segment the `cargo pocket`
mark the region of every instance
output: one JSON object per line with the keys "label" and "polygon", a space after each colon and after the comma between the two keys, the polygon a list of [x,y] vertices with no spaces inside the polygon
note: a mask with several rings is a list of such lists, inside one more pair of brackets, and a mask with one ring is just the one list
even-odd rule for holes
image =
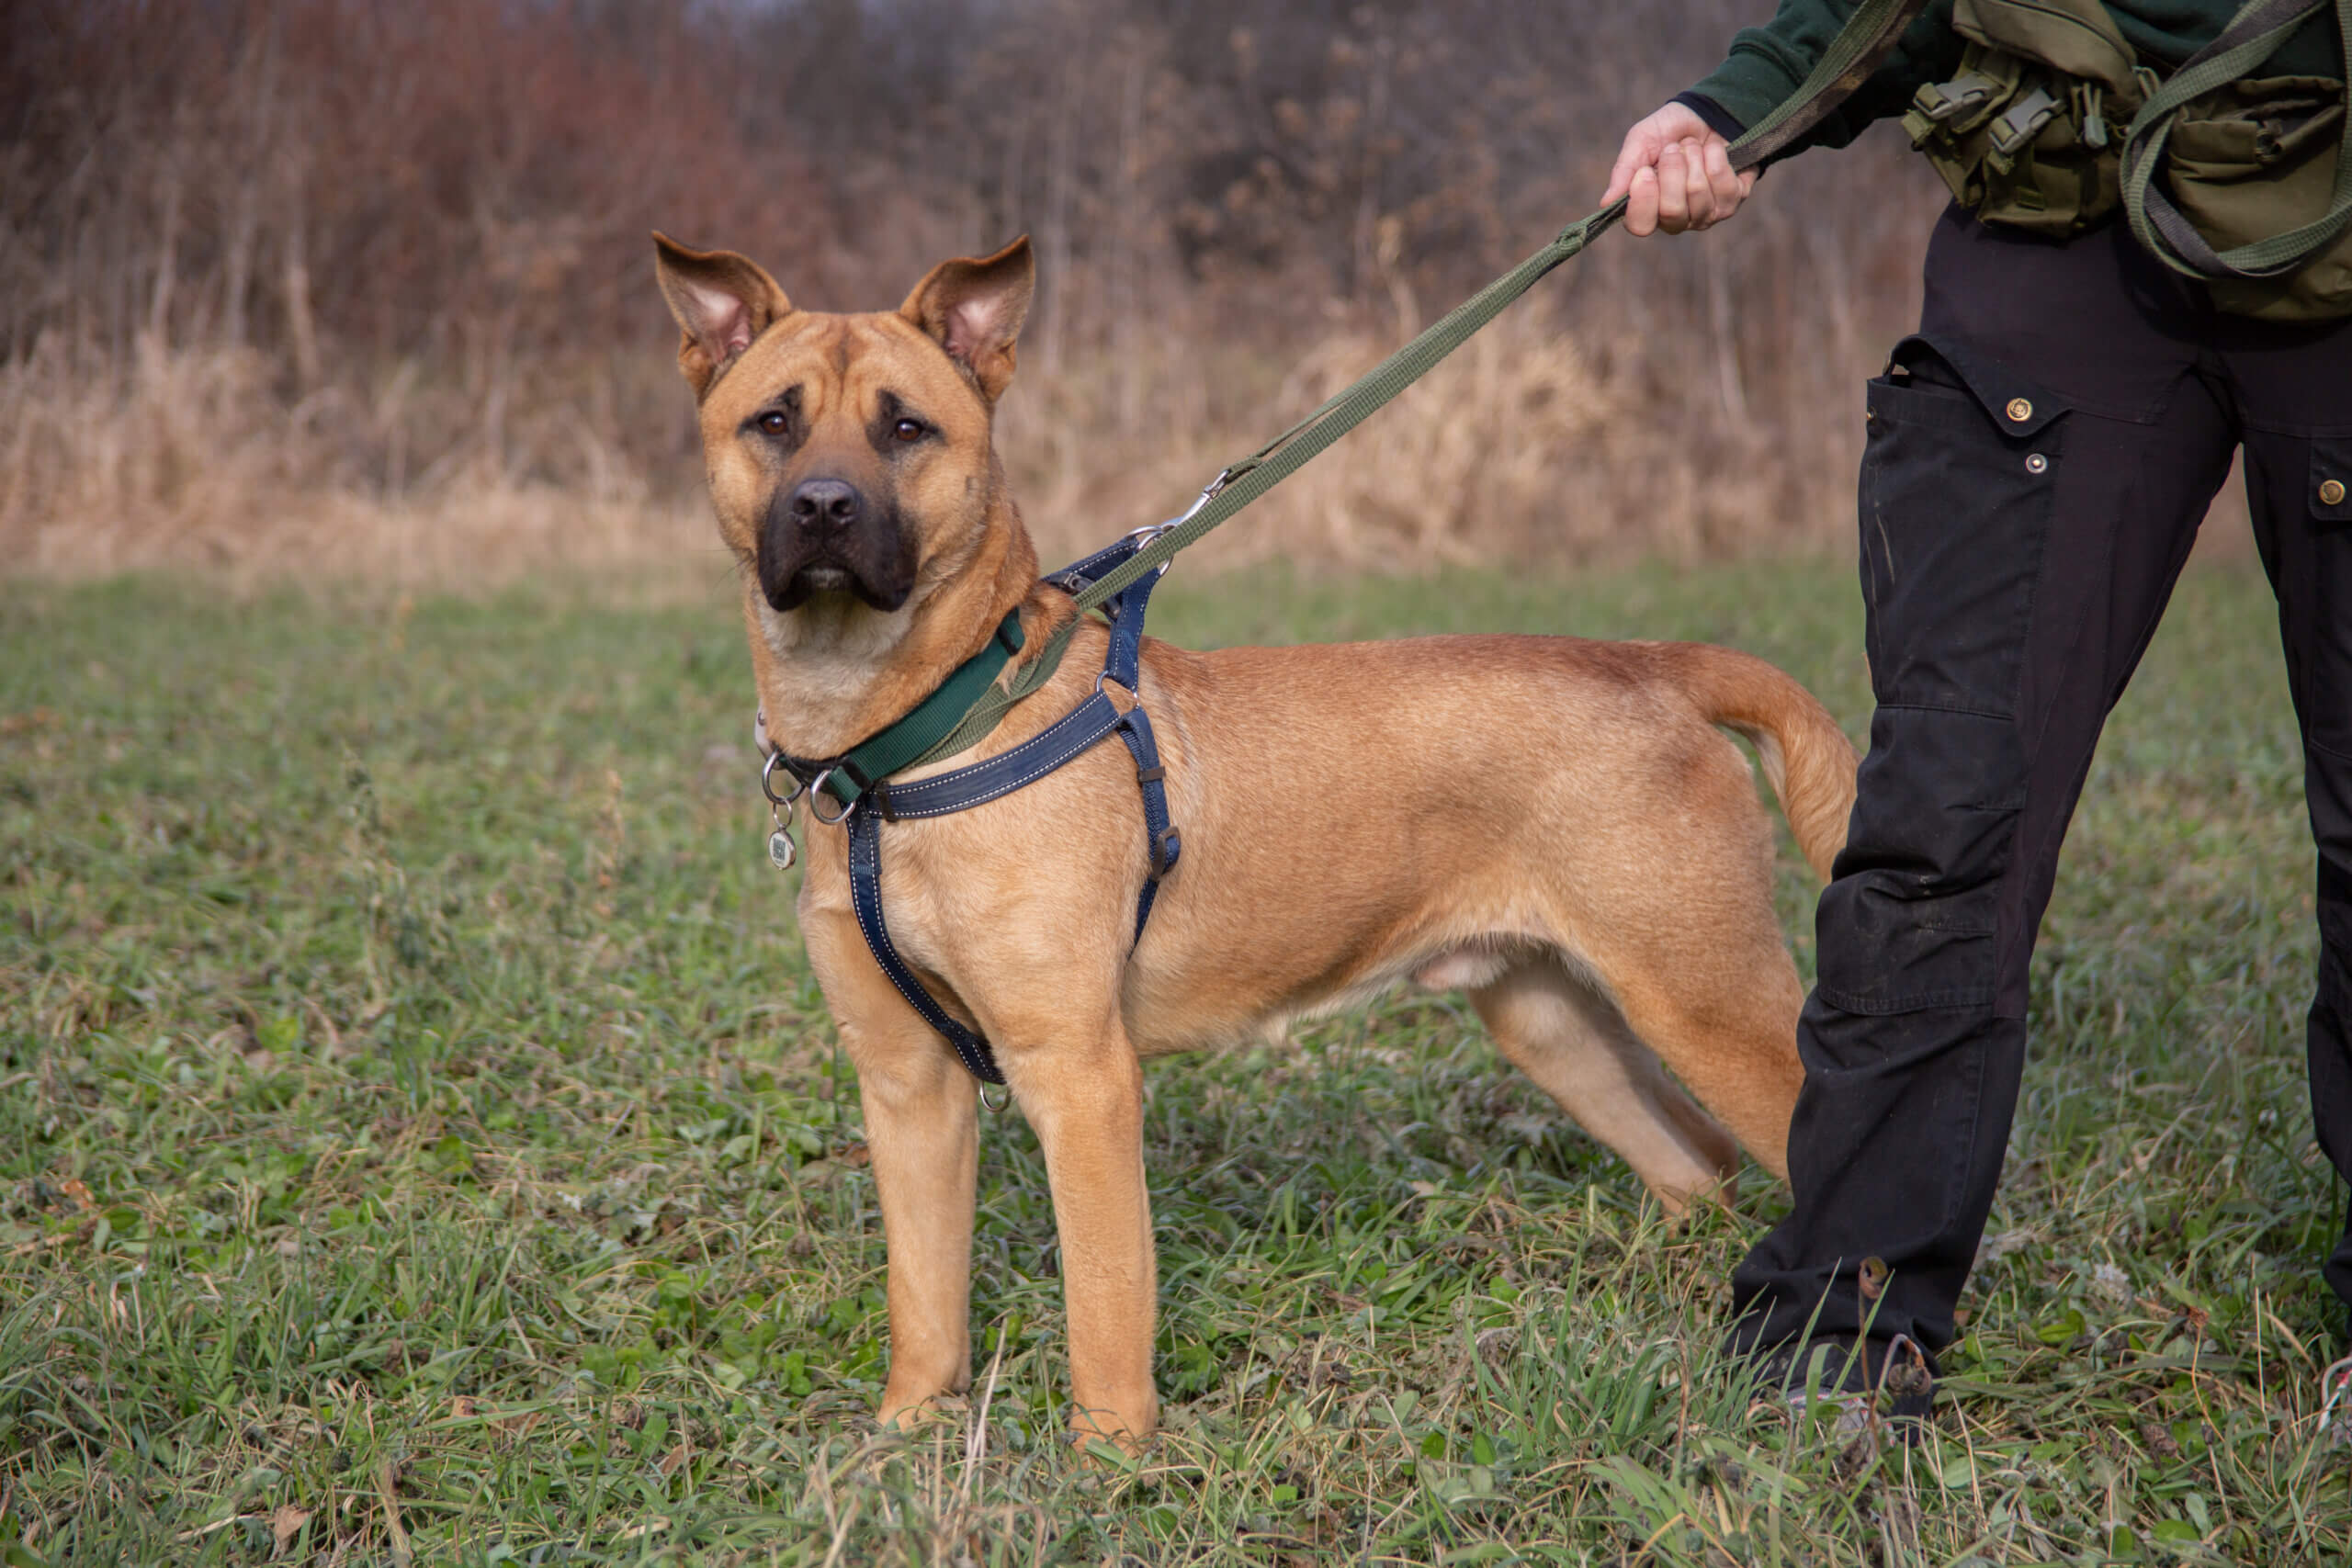
{"label": "cargo pocket", "polygon": [[1860,489],[1860,572],[1867,610],[1866,637],[1875,695],[1880,702],[2014,716],[2026,634],[2052,514],[2056,474],[2063,458],[2064,409],[2053,395],[1965,352],[1914,336],[1898,344],[1886,374],[1869,383],[1867,442]]}
{"label": "cargo pocket", "polygon": [[1992,1004],[1997,981],[1996,927],[2000,883],[2010,861],[2025,780],[2013,721],[1973,713],[1882,705],[1872,717],[1870,750],[1860,767],[1857,803],[1833,880],[1821,895],[1818,988],[1822,997],[1848,1013],[1876,1014]]}
{"label": "cargo pocket", "polygon": [[1820,996],[1853,1014],[1989,1006],[1996,997],[1998,887],[2010,862],[2028,773],[2017,718],[2024,651],[2053,511],[2066,409],[2052,394],[1960,347],[1914,336],[1897,346],[1887,373],[1869,385],[1869,430],[1860,497],[1860,567],[1876,710],[1847,844],[1821,901]]}

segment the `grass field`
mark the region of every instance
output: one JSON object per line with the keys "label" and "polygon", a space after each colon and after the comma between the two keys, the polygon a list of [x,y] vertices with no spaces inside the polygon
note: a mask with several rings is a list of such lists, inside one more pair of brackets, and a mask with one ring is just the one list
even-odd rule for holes
{"label": "grass field", "polygon": [[[2312,1144],[2300,1059],[2312,941],[2298,752],[2259,576],[2227,567],[2195,572],[2106,742],[2035,967],[2038,1049],[1936,1438],[1888,1451],[1750,1399],[1712,1355],[1730,1265],[1783,1200],[1752,1172],[1736,1212],[1667,1225],[1630,1176],[1500,1065],[1459,998],[1403,999],[1303,1031],[1295,1049],[1151,1066],[1148,1145],[1163,1275],[1159,1367],[1170,1431],[1146,1463],[1084,1469],[1064,1458],[1057,1255],[1037,1147],[1016,1111],[985,1122],[974,1307],[979,1381],[961,1419],[888,1439],[867,1418],[884,1369],[883,1250],[852,1077],[809,978],[752,782],[746,663],[726,584],[687,606],[632,607],[585,590],[392,604],[355,592],[227,602],[192,586],[0,587],[0,1563],[1873,1563],[2342,1561],[2352,1545],[2352,1453],[2319,1430],[2318,1381],[2343,1328],[2314,1272],[2340,1201]],[[1868,713],[1856,594],[1844,567],[1797,562],[1566,582],[1464,577],[1434,585],[1170,580],[1158,629],[1199,644],[1479,627],[1712,637],[1771,657],[1810,682],[1857,735]],[[1811,893],[1791,856],[1782,909],[1805,932]]]}

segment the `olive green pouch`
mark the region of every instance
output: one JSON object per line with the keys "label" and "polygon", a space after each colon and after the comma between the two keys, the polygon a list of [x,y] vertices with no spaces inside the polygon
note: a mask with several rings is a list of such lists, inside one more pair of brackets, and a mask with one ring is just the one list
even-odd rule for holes
{"label": "olive green pouch", "polygon": [[[2346,106],[2343,83],[2323,77],[2277,77],[2232,82],[2185,103],[2173,117],[2162,152],[2162,195],[2169,198],[2169,210],[2133,209],[2134,230],[2170,266],[2206,282],[2216,307],[2230,313],[2281,321],[2323,320],[2352,315],[2352,209],[2343,208]],[[2300,233],[2306,237],[2301,245],[2277,244]]]}
{"label": "olive green pouch", "polygon": [[1984,220],[2059,236],[2079,234],[2109,218],[2120,202],[2116,150],[2124,127],[2142,106],[2151,80],[2137,71],[2132,51],[2098,0],[1954,0],[1953,28],[1968,41],[1955,79],[1920,88],[1902,123],[1960,202]]}
{"label": "olive green pouch", "polygon": [[2352,136],[2347,136],[2345,82],[2323,77],[2247,77],[2288,36],[2321,9],[2333,7],[2352,78],[2352,0],[2248,0],[2216,38],[2165,79],[2141,64],[2100,0],[1954,0],[1952,26],[1967,41],[1957,78],[1919,89],[1903,123],[1957,198],[1983,220],[2062,237],[2085,232],[2123,208],[2135,237],[2171,269],[2207,284],[2216,307],[2231,313],[2290,321],[2352,316]]}

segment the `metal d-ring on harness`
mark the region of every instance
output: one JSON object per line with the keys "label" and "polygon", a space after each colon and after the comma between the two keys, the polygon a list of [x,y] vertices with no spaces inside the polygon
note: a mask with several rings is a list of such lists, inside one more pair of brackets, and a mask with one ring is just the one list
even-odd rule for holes
{"label": "metal d-ring on harness", "polygon": [[[860,929],[878,966],[910,1005],[947,1041],[967,1070],[985,1085],[1006,1082],[987,1040],[942,1008],[897,951],[886,923],[881,893],[880,827],[887,822],[948,815],[992,801],[1043,778],[1116,733],[1135,759],[1146,827],[1148,872],[1139,895],[1131,942],[1139,942],[1160,886],[1182,854],[1181,833],[1170,819],[1164,779],[1152,727],[1139,698],[1139,648],[1148,597],[1165,566],[1134,581],[1102,604],[1111,632],[1104,664],[1090,696],[1046,730],[989,761],[909,784],[847,784],[844,761],[815,762],[792,758],[768,745],[761,715],[762,784],[777,824],[770,840],[771,860],[782,870],[793,863],[788,828],[795,800],[805,791],[817,821],[848,824],[852,902]],[[1073,594],[1128,559],[1158,529],[1147,529],[1043,580]],[[816,804],[829,793],[841,799],[848,789],[840,816],[827,818]],[[780,796],[773,775],[780,770],[794,777],[796,787]],[[1131,699],[1124,711],[1103,688],[1115,684]]]}
{"label": "metal d-ring on harness", "polygon": [[[1136,757],[1152,859],[1136,917],[1138,941],[1161,880],[1175,864],[1182,842],[1167,816],[1164,784],[1148,719],[1138,700],[1123,714],[1102,689],[1112,682],[1134,694],[1146,600],[1173,557],[1258,498],[1404,390],[1543,277],[1617,223],[1628,204],[1622,198],[1574,223],[1268,445],[1224,469],[1182,516],[1125,536],[1117,544],[1044,580],[1071,592],[1080,613],[1021,666],[998,680],[1023,640],[1017,615],[1008,616],[995,637],[910,714],[839,759],[820,763],[785,757],[767,745],[762,720],[763,786],[775,819],[769,854],[780,869],[795,859],[788,832],[795,801],[805,792],[819,820],[849,823],[853,904],[876,961],[911,1006],[950,1043],[967,1069],[986,1084],[1004,1082],[986,1041],[946,1013],[912,974],[889,941],[880,898],[879,824],[904,818],[944,815],[984,803],[1046,775],[1115,731]],[[1731,145],[1730,164],[1744,171],[1785,150],[1865,81],[1926,6],[1927,0],[1860,0],[1804,83]],[[1077,623],[1086,610],[1102,609],[1112,626],[1110,650],[1091,696],[1037,737],[984,763],[894,788],[885,782],[896,773],[967,750],[990,733],[1007,710],[1053,677]],[[827,794],[842,804],[841,818],[821,818],[814,803]],[[780,796],[773,785],[778,767],[792,774],[797,786]]]}

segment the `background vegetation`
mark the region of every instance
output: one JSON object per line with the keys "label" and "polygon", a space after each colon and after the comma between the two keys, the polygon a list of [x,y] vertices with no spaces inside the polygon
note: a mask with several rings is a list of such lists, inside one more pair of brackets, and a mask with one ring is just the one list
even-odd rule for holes
{"label": "background vegetation", "polygon": [[[967,1410],[909,1442],[878,1439],[867,1420],[884,1368],[883,1249],[854,1089],[762,844],[738,633],[723,575],[693,604],[654,611],[546,592],[401,605],[364,591],[233,606],[189,587],[0,588],[0,1561],[21,1563],[1310,1563],[1873,1564],[2341,1562],[2352,1540],[2351,1457],[2321,1425],[2320,1371],[2342,1348],[2343,1314],[2316,1277],[2342,1197],[2312,1144],[2300,1059],[2313,946],[2299,758],[2257,575],[2197,571],[2103,749],[2035,971],[2037,1048],[1936,1438],[1908,1453],[1792,1421],[1713,1361],[1724,1277],[1782,1198],[1753,1173],[1736,1213],[1665,1225],[1632,1178],[1499,1062],[1459,998],[1411,998],[1304,1031],[1292,1048],[1151,1066],[1147,1145],[1164,1282],[1159,1365],[1170,1434],[1144,1466],[1090,1474],[1059,1457],[1066,1366],[1057,1255],[1042,1162],[1017,1110],[985,1122],[974,1310],[980,1382]],[[1458,575],[1429,587],[1175,574],[1159,621],[1191,643],[1477,628],[1710,637],[1779,660],[1858,730],[1866,712],[1855,590],[1809,563],[1557,581]],[[1810,881],[1789,858],[1783,912],[1806,963]]]}
{"label": "background vegetation", "polygon": [[[650,274],[648,230],[752,253],[811,307],[889,308],[933,260],[1035,234],[1044,281],[1005,434],[1021,495],[1051,544],[1073,547],[1171,511],[1212,472],[1595,202],[1623,126],[1704,73],[1758,0],[23,0],[0,10],[0,563],[73,574],[162,564],[469,581],[566,563],[667,559],[703,541],[689,415]],[[1287,488],[1227,552],[1417,570],[1443,561],[1666,552],[1684,558],[1840,536],[1860,428],[1858,384],[1914,314],[1917,253],[1941,189],[1892,131],[1850,152],[1784,166],[1736,228],[1674,244],[1610,240],[1561,276],[1352,456]]]}

